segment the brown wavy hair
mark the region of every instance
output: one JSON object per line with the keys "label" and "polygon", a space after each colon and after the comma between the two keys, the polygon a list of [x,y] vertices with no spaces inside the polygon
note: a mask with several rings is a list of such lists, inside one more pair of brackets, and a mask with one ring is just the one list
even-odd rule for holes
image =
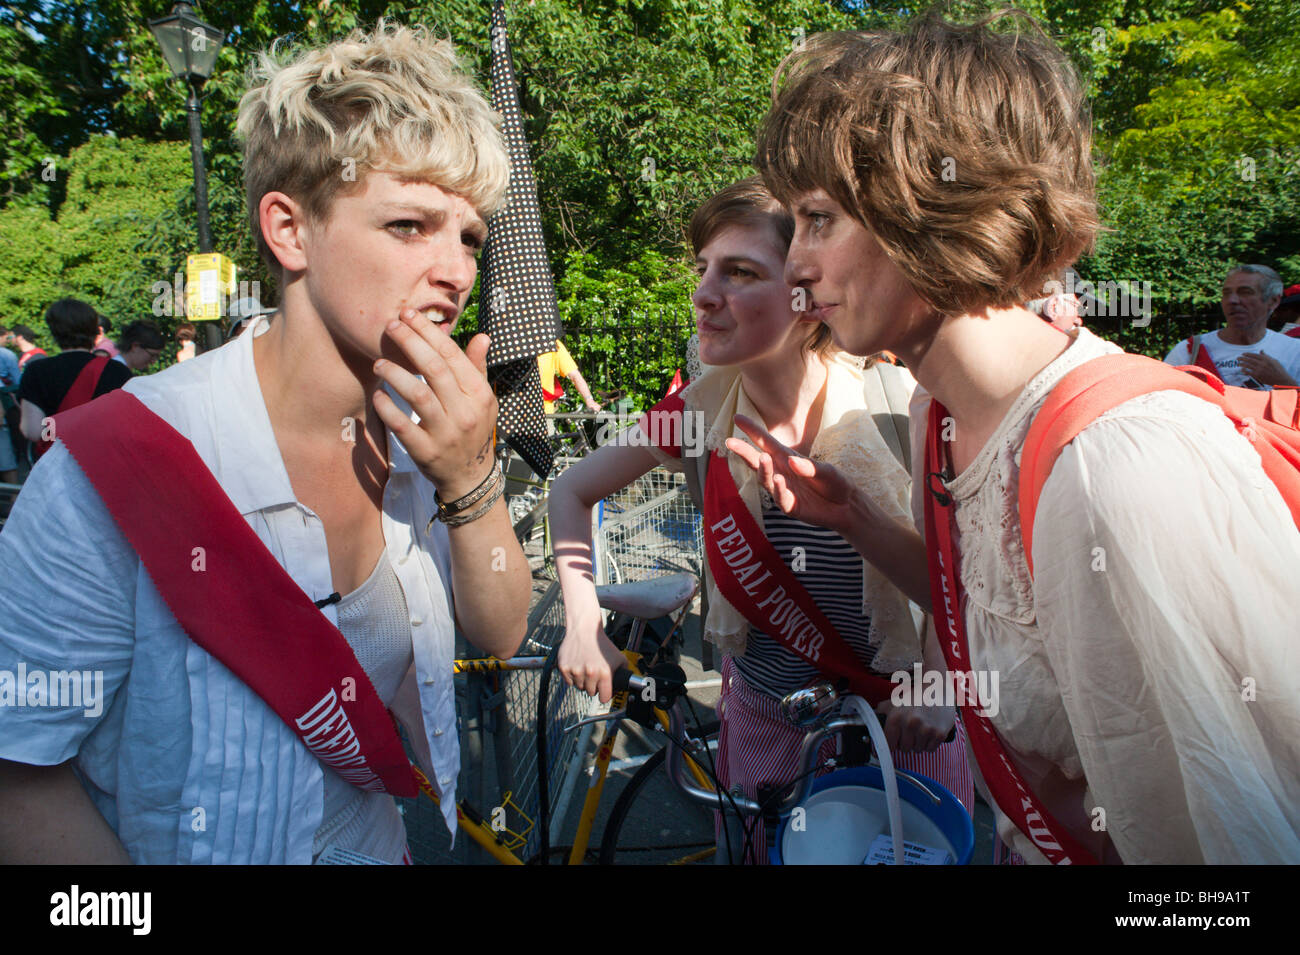
{"label": "brown wavy hair", "polygon": [[781,63],[773,80],[773,104],[758,133],[756,165],[769,191],[787,206],[798,196],[820,187],[873,234],[918,295],[943,314],[957,314],[1018,304],[1039,295],[1044,281],[1091,248],[1098,226],[1091,150],[1091,118],[1079,78],[1065,55],[1025,12],[1008,8],[969,25],[954,24],[932,9],[911,22],[903,31],[819,33]]}
{"label": "brown wavy hair", "polygon": [[[751,176],[726,187],[702,203],[693,214],[688,227],[688,235],[693,252],[697,256],[718,233],[731,226],[769,227],[774,231],[783,255],[787,253],[794,234],[795,227],[793,218],[757,176]],[[804,351],[814,351],[825,359],[834,348],[831,330],[825,323],[818,323],[803,345]]]}

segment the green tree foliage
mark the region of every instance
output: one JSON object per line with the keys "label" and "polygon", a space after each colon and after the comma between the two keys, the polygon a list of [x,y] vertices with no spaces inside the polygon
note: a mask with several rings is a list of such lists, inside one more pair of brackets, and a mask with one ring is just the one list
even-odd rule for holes
{"label": "green tree foliage", "polygon": [[[512,49],[564,320],[580,335],[603,320],[653,339],[661,332],[645,315],[646,296],[666,295],[685,311],[689,306],[684,226],[696,203],[748,171],[754,130],[768,105],[772,70],[799,40],[821,30],[896,25],[907,12],[894,6],[805,0],[512,0],[507,5]],[[1029,0],[1021,5],[1068,51],[1091,86],[1102,207],[1109,229],[1078,267],[1086,278],[1151,282],[1158,320],[1146,329],[1125,324],[1103,329],[1152,354],[1179,330],[1167,317],[1210,306],[1227,263],[1240,258],[1276,263],[1289,282],[1300,279],[1296,213],[1300,80],[1288,42],[1295,18],[1292,0],[1229,3],[1201,0]],[[38,316],[53,294],[83,294],[116,319],[145,315],[154,303],[153,284],[173,276],[195,244],[183,88],[171,78],[146,22],[168,11],[167,0],[19,0],[0,6],[0,231],[5,318]],[[204,94],[203,122],[216,247],[235,259],[244,277],[270,286],[246,230],[234,117],[246,70],[259,50],[281,37],[310,42],[334,38],[383,14],[453,37],[467,62],[486,78],[490,0],[419,0],[415,2],[232,0],[197,10],[228,37]],[[592,343],[576,342],[575,355],[599,365],[604,332],[592,331]],[[989,0],[956,0],[948,7],[961,18],[994,9]]]}
{"label": "green tree foliage", "polygon": [[1107,161],[1101,181],[1103,206],[1114,230],[1099,243],[1095,264],[1111,270],[1126,268],[1158,283],[1157,296],[1169,302],[1214,303],[1218,298],[1218,282],[1231,263],[1244,260],[1273,263],[1294,279],[1300,271],[1297,239],[1300,215],[1300,68],[1283,40],[1293,12],[1288,5],[1267,1],[1254,5],[1238,4],[1211,12],[1116,31],[1115,43],[1121,55],[1145,56],[1158,49],[1168,63],[1144,102],[1134,106],[1132,124],[1103,142]]}

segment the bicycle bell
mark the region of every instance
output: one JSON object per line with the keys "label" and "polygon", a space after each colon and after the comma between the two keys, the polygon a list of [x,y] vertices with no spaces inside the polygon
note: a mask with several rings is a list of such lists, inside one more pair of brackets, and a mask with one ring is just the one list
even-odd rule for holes
{"label": "bicycle bell", "polygon": [[814,724],[833,708],[837,701],[837,694],[831,684],[823,682],[791,692],[782,699],[782,709],[788,720],[797,726],[806,727]]}

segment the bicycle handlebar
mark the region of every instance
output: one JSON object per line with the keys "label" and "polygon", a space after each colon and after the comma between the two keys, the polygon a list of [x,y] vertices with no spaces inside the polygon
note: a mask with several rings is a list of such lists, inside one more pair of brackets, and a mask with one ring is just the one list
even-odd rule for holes
{"label": "bicycle handlebar", "polygon": [[[636,714],[635,709],[658,707],[666,711],[669,717],[667,770],[674,785],[691,799],[705,805],[716,806],[721,798],[717,792],[700,787],[691,778],[686,768],[682,748],[677,743],[684,738],[684,720],[680,708],[673,704],[686,693],[684,672],[674,664],[661,664],[641,676],[624,667],[613,672],[612,679],[614,692],[628,692],[628,716],[650,726],[654,722],[649,712]],[[800,752],[797,780],[775,808],[778,815],[786,815],[807,798],[814,781],[814,773],[822,743],[833,734],[864,727],[862,720],[853,712],[843,712],[811,727],[805,735]],[[768,808],[738,792],[733,792],[728,800],[736,810],[746,815],[758,815]],[[924,790],[931,799],[937,798],[929,789],[900,769],[898,775]],[[946,741],[950,742],[955,736],[955,724]],[[875,713],[883,726],[886,714]]]}
{"label": "bicycle handlebar", "polygon": [[[826,720],[808,730],[802,743],[798,764],[800,768],[794,784],[775,808],[776,815],[784,816],[807,799],[813,786],[816,766],[822,743],[833,734],[864,727],[862,720],[851,711]],[[669,712],[671,741],[668,745],[667,768],[671,780],[676,787],[691,799],[704,805],[717,807],[720,799],[719,794],[695,785],[686,769],[682,751],[675,741],[682,738],[683,720],[680,712],[675,708]],[[729,800],[735,810],[745,815],[758,815],[771,808],[747,797],[737,791],[733,791]],[[897,776],[920,788],[933,800],[938,801],[938,797],[927,787],[904,770],[896,770]],[[886,716],[877,712],[877,719],[884,723]],[[948,740],[955,738],[955,726]]]}

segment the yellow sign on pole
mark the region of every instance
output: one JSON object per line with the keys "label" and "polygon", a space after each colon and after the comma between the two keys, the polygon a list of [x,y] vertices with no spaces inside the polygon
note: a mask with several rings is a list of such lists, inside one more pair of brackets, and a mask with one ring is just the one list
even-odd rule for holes
{"label": "yellow sign on pole", "polygon": [[228,296],[235,291],[236,283],[236,267],[233,261],[219,253],[188,254],[186,268],[186,309],[188,319],[192,321],[215,321],[223,317]]}

